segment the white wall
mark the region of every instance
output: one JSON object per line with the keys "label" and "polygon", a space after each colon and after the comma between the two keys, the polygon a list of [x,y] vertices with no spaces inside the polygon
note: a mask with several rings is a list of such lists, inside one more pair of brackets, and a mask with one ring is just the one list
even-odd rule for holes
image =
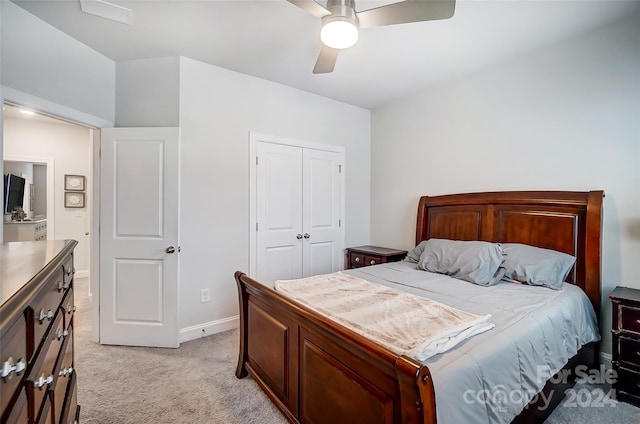
{"label": "white wall", "polygon": [[165,126],[171,126],[175,127],[179,125],[179,83],[180,61],[179,57],[161,58],[123,61],[116,63],[116,126],[121,127],[144,126],[150,127]]}
{"label": "white wall", "polygon": [[606,193],[604,217],[602,261],[603,267],[601,325],[604,351],[610,352],[611,310],[607,295],[618,284],[640,289],[640,138],[640,15],[625,21],[486,70],[474,76],[446,83],[374,111],[372,115],[372,243],[386,246],[410,248],[414,245],[415,215],[419,196],[478,191],[543,189],[558,190],[581,190],[604,189]]}
{"label": "white wall", "polygon": [[[180,58],[180,120],[182,147],[181,215],[181,325],[183,329],[204,324],[215,328],[215,324],[238,314],[237,293],[233,275],[236,270],[248,271],[249,221],[249,131],[303,140],[344,146],[346,150],[346,246],[368,243],[370,222],[369,194],[370,176],[370,111],[274,83],[205,64],[191,59]],[[211,288],[211,302],[202,304],[199,293],[202,288]]]}
{"label": "white wall", "polygon": [[[55,220],[53,239],[74,239],[79,243],[74,252],[75,267],[80,276],[85,275],[89,267],[89,239],[85,234],[89,229],[90,210],[88,206],[91,200],[92,184],[89,178],[92,154],[90,137],[91,131],[83,127],[67,124],[56,124],[40,121],[11,118],[4,116],[4,154],[14,157],[28,157],[49,158],[53,159],[54,167],[54,192],[49,194],[54,196],[54,212],[47,211],[47,218]],[[64,174],[81,175],[86,176],[86,196],[85,203],[87,207],[83,209],[70,209],[64,207]]]}
{"label": "white wall", "polygon": [[[1,74],[3,86],[19,93],[29,93],[24,99],[10,99],[27,106],[38,107],[37,100],[42,99],[112,122],[114,121],[115,99],[115,66],[114,62],[24,10],[11,2],[2,1],[1,41]],[[5,91],[5,96],[11,95]],[[25,104],[31,101],[35,104]]]}

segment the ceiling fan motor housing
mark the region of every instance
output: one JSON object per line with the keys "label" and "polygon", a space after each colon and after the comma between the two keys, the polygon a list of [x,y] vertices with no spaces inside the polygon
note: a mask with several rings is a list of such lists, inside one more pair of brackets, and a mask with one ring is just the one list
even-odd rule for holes
{"label": "ceiling fan motor housing", "polygon": [[331,13],[331,15],[328,15],[322,18],[322,24],[324,25],[329,22],[335,20],[346,20],[351,22],[357,27],[359,27],[359,22],[356,14],[355,7],[355,0],[327,0],[327,8]]}

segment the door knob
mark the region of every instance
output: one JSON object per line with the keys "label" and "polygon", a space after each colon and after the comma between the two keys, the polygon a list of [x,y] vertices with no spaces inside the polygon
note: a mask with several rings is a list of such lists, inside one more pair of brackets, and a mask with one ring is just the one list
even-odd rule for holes
{"label": "door knob", "polygon": [[172,246],[170,246],[165,249],[165,252],[169,254],[173,254],[175,252],[175,248]]}
{"label": "door knob", "polygon": [[304,236],[305,239],[309,239],[310,237],[311,236],[307,233],[305,233]]}
{"label": "door knob", "polygon": [[303,238],[302,234],[297,234],[296,238],[299,240]]}

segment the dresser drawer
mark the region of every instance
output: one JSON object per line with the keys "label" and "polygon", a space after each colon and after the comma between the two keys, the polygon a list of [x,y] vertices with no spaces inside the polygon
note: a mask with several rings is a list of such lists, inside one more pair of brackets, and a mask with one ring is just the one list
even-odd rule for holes
{"label": "dresser drawer", "polygon": [[68,288],[71,283],[73,279],[75,272],[75,270],[73,266],[73,255],[69,255],[66,259],[62,266],[63,270],[63,276],[65,284]]}
{"label": "dresser drawer", "polygon": [[69,327],[72,321],[73,316],[76,310],[74,299],[74,294],[73,287],[70,287],[64,299],[61,307],[64,318],[65,327]]}
{"label": "dresser drawer", "polygon": [[40,294],[29,307],[33,329],[33,336],[28,347],[30,356],[34,354],[38,348],[40,342],[47,331],[52,320],[65,294],[62,267],[55,272],[53,276],[49,278],[43,287],[43,291]]}
{"label": "dresser drawer", "polygon": [[7,410],[2,410],[5,411],[1,422],[4,424],[24,424],[28,422],[28,405],[26,391],[23,387],[18,395],[16,401],[11,409]]}
{"label": "dresser drawer", "polygon": [[68,390],[69,383],[75,371],[73,367],[73,327],[71,326],[67,328],[68,334],[64,341],[61,352],[56,365],[55,370],[57,373],[57,380],[54,387],[53,396],[54,417],[59,421],[62,411],[66,394]]}
{"label": "dresser drawer", "polygon": [[43,404],[35,423],[40,424],[52,424],[54,423],[51,411],[51,402],[48,395]]}
{"label": "dresser drawer", "polygon": [[640,334],[640,308],[637,308],[625,305],[620,305],[620,331],[628,331]]}
{"label": "dresser drawer", "polygon": [[59,422],[61,424],[74,424],[79,423],[79,408],[77,404],[77,383],[76,374],[75,372],[71,374],[71,379],[69,380],[66,397],[67,401],[63,407],[61,418]]}
{"label": "dresser drawer", "polygon": [[27,378],[27,391],[30,405],[33,409],[35,415],[40,408],[48,393],[49,388],[55,384],[57,377],[55,370],[56,362],[59,355],[64,338],[63,336],[65,329],[62,314],[58,313],[55,317],[53,325],[47,334],[41,349],[33,362],[33,366]]}
{"label": "dresser drawer", "polygon": [[16,392],[23,378],[27,364],[26,321],[24,315],[21,315],[19,319],[5,332],[0,341],[0,404],[1,408],[0,411],[4,411]]}

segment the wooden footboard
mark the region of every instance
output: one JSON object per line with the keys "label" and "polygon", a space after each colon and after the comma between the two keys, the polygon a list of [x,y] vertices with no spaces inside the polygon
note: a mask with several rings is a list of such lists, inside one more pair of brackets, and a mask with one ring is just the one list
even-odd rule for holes
{"label": "wooden footboard", "polygon": [[435,395],[429,368],[406,356],[398,356],[357,334],[287,298],[250,278],[242,272],[235,272],[240,302],[240,349],[236,377],[242,378],[250,374],[291,422],[320,423],[348,422],[353,423],[413,423],[436,424]]}

